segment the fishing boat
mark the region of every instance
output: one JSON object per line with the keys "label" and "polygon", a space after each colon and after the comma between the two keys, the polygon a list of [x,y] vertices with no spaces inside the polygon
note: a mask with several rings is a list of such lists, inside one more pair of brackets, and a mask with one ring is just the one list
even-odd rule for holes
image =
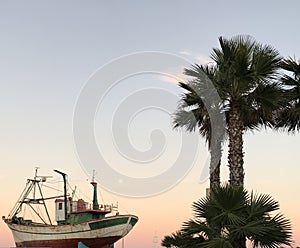
{"label": "fishing boat", "polygon": [[[97,193],[97,184],[93,178],[91,183],[93,187],[93,203],[88,203],[82,199],[74,200],[74,190],[71,196],[67,193],[67,175],[59,170],[53,170],[62,176],[64,185],[63,194],[58,196],[44,197],[43,192],[43,186],[47,179],[47,177],[38,176],[36,168],[34,179],[27,179],[26,186],[13,209],[7,217],[3,216],[2,218],[8,226],[12,232],[15,243],[17,247],[28,247],[77,248],[79,243],[91,248],[113,248],[115,242],[126,236],[138,221],[138,217],[130,214],[124,215],[120,215],[115,205],[98,204]],[[55,200],[55,218],[56,224],[53,224],[47,207],[46,200]],[[38,221],[22,216],[24,207],[29,207],[38,218]]]}

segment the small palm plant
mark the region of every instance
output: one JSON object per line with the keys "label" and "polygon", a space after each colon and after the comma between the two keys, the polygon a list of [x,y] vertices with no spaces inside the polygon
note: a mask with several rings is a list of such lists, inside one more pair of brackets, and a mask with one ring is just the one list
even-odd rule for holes
{"label": "small palm plant", "polygon": [[193,203],[194,214],[195,218],[184,222],[181,230],[169,236],[164,237],[161,246],[183,248],[187,247],[224,248],[246,248],[246,239],[253,243],[253,247],[275,248],[284,245],[290,245],[291,241],[292,233],[290,221],[281,214],[276,214],[272,215],[273,212],[279,210],[279,203],[273,199],[270,195],[250,193],[241,187],[236,186],[224,185],[212,189],[212,194]]}

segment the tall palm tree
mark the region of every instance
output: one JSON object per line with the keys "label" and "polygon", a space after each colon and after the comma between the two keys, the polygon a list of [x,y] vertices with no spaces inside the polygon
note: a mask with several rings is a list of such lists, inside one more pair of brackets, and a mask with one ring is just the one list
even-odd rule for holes
{"label": "tall palm tree", "polygon": [[[222,141],[224,140],[225,132],[225,121],[221,112],[221,102],[217,99],[212,100],[212,95],[209,91],[213,86],[211,80],[214,80],[215,73],[213,67],[196,65],[189,69],[184,69],[184,75],[195,77],[191,80],[188,80],[186,83],[180,82],[179,85],[185,92],[182,96],[178,109],[175,113],[173,121],[174,125],[174,128],[183,127],[188,131],[191,132],[198,130],[200,134],[206,139],[210,153],[210,166],[209,170],[210,178],[210,188],[220,185],[220,169],[222,150]],[[212,117],[216,123],[218,121],[220,125],[214,125],[218,128],[212,128]],[[207,107],[209,104],[209,110]]]}
{"label": "tall palm tree", "polygon": [[[220,48],[214,48],[211,57],[215,63],[205,68],[195,65],[190,68],[185,70],[186,74],[195,78],[191,82],[196,84],[202,81],[201,71],[206,71],[208,76],[212,81],[222,101],[222,112],[226,113],[227,130],[229,139],[229,148],[228,161],[230,173],[230,183],[233,185],[244,185],[244,170],[243,166],[244,162],[243,139],[243,134],[247,128],[252,129],[262,126],[270,126],[274,125],[274,111],[281,107],[282,101],[282,87],[276,82],[281,59],[277,50],[268,45],[263,46],[248,36],[237,36],[230,39],[219,37]],[[190,126],[188,121],[180,123],[180,118],[185,116],[179,111],[180,115],[175,119],[175,123],[179,123],[179,126],[188,126],[188,131]],[[192,124],[197,123],[201,128],[203,118],[199,115],[195,115],[195,119],[199,118],[200,122],[193,122]],[[198,105],[201,113],[201,104]],[[202,98],[201,90],[198,92]],[[187,101],[189,107],[191,103]],[[194,100],[193,95],[190,96]]]}
{"label": "tall palm tree", "polygon": [[164,238],[161,244],[165,247],[176,247],[180,248],[191,247],[222,248],[246,248],[246,239],[252,242],[254,247],[260,247],[271,248],[280,247],[280,245],[290,245],[292,234],[290,221],[281,214],[271,214],[279,209],[279,204],[270,195],[250,193],[241,187],[226,185],[212,188],[213,194],[201,199],[193,204],[194,214],[195,218],[185,222],[180,231]]}
{"label": "tall palm tree", "polygon": [[255,126],[259,124],[269,125],[272,124],[274,110],[279,108],[282,95],[280,87],[273,81],[277,79],[277,73],[281,59],[277,50],[268,45],[263,46],[248,36],[239,36],[229,39],[219,38],[220,48],[213,48],[212,58],[216,64],[218,75],[217,85],[216,86],[221,97],[224,101],[225,106],[228,110],[228,123],[229,151],[228,160],[230,171],[230,183],[234,185],[243,185],[244,181],[243,156],[243,135],[245,128],[244,120],[247,119]]}
{"label": "tall palm tree", "polygon": [[295,60],[296,59],[288,58],[283,60],[281,64],[281,68],[288,72],[282,78],[282,82],[286,89],[285,93],[286,99],[286,104],[278,113],[276,121],[276,127],[282,129],[286,130],[290,132],[300,131],[300,62]]}

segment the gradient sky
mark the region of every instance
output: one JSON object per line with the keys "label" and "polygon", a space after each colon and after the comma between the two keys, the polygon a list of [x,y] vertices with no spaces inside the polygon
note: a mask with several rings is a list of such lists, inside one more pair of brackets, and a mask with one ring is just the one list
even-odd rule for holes
{"label": "gradient sky", "polygon": [[[81,186],[86,195],[91,194],[91,188],[86,181],[88,177],[83,171],[91,172],[88,167],[80,163],[75,149],[72,128],[72,121],[75,105],[83,87],[91,75],[100,67],[121,56],[142,51],[159,51],[182,56],[193,63],[207,63],[212,48],[218,46],[218,36],[230,37],[239,34],[249,34],[261,43],[275,46],[282,55],[300,58],[300,32],[299,1],[253,1],[249,2],[233,1],[75,1],[4,1],[0,2],[0,77],[1,87],[0,96],[1,122],[0,157],[1,162],[0,185],[0,215],[7,215],[23,188],[26,178],[31,177],[35,166],[40,166],[42,175],[53,175],[52,168],[58,168],[68,173],[71,184]],[[119,107],[138,91],[153,88],[172,94],[169,110],[175,109],[180,93],[172,78],[146,74],[125,79],[107,94],[95,117],[95,134],[97,143],[104,153],[106,159],[116,171],[134,177],[144,177],[157,175],[171,167],[180,149],[180,132],[172,131],[170,117],[164,110],[151,108],[136,101],[141,111],[136,113],[130,123],[119,123],[128,127],[129,139],[137,150],[146,151],[151,148],[151,130],[158,129],[166,136],[163,153],[148,163],[139,164],[115,148],[111,133],[111,124]],[[245,152],[246,188],[270,194],[281,203],[281,211],[293,222],[295,246],[300,244],[299,185],[300,177],[299,156],[300,134],[290,135],[269,130],[246,134],[245,139]],[[136,214],[141,219],[125,240],[125,248],[155,247],[154,241],[178,229],[183,221],[191,217],[190,203],[204,196],[208,181],[202,181],[208,156],[204,142],[200,140],[195,162],[184,179],[169,190],[151,197],[137,198],[120,196],[101,189],[105,202],[119,202],[120,212]],[[12,236],[4,223],[0,221],[0,247],[14,246]],[[225,147],[223,161],[222,178],[225,182],[228,177]],[[180,68],[167,68],[174,77],[180,75]],[[101,164],[98,171],[101,184]],[[155,106],[155,95],[150,107]],[[122,247],[119,242],[115,248]]]}

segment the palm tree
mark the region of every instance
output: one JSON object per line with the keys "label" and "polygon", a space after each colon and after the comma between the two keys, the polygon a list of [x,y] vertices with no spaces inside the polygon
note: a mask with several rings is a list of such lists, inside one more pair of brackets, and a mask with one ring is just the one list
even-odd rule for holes
{"label": "palm tree", "polygon": [[[220,103],[222,102],[217,99],[214,99],[216,101],[211,101],[212,95],[209,91],[212,86],[211,80],[213,80],[215,74],[212,67],[204,66],[199,66],[195,65],[190,69],[185,69],[184,74],[189,76],[193,76],[195,79],[187,81],[187,83],[180,82],[179,85],[185,92],[182,96],[178,109],[175,113],[173,121],[174,125],[174,128],[183,127],[188,131],[192,132],[198,129],[199,133],[206,139],[210,153],[210,188],[220,185],[220,169],[222,150],[222,141],[224,140],[225,130],[225,121],[221,112]],[[212,120],[211,116],[213,116],[214,121],[219,123],[221,125],[214,125],[218,127],[212,130]],[[210,109],[207,109],[206,105],[210,105]],[[210,80],[208,84],[208,80]]]}
{"label": "palm tree", "polygon": [[228,160],[230,171],[230,183],[234,185],[243,185],[244,181],[243,156],[243,135],[245,128],[244,120],[247,119],[256,126],[259,124],[268,125],[272,124],[274,110],[279,108],[282,95],[280,87],[275,82],[281,59],[277,50],[272,47],[267,45],[263,46],[248,36],[238,36],[228,40],[221,37],[219,39],[221,49],[213,48],[212,58],[216,64],[218,75],[217,85],[216,86],[221,97],[224,101],[225,106],[228,110],[228,123],[229,151]]}
{"label": "palm tree", "polygon": [[195,218],[184,222],[181,230],[169,236],[163,237],[162,246],[167,247],[176,247],[180,248],[191,247],[222,248],[246,248],[246,239],[252,242],[254,247],[260,247],[271,248],[280,247],[280,245],[290,245],[292,234],[290,221],[281,214],[272,215],[273,212],[279,210],[279,204],[270,195],[250,193],[240,186],[223,185],[212,189],[213,194],[193,203],[194,214]]}
{"label": "palm tree", "polygon": [[[229,139],[229,148],[228,161],[230,173],[230,183],[233,185],[244,185],[244,165],[243,136],[246,129],[254,129],[263,126],[274,126],[274,112],[281,107],[283,94],[281,85],[276,82],[281,59],[277,50],[272,47],[267,45],[263,46],[248,36],[237,36],[230,39],[219,37],[220,48],[214,48],[211,57],[215,64],[205,67],[195,64],[189,69],[185,69],[185,74],[193,77],[189,84],[200,85],[203,80],[202,72],[205,71],[207,75],[212,81],[222,101],[221,112],[226,113],[226,119],[227,131]],[[206,117],[207,111],[201,104],[203,94],[200,89],[198,93],[199,97],[195,100],[194,93],[188,92],[183,99],[183,107],[190,106],[198,104],[198,110],[186,111],[194,114],[194,121],[190,122],[185,119],[189,115],[180,108],[175,118],[176,126],[185,126],[188,131],[193,131],[197,123],[200,128],[200,133],[213,143],[220,143],[205,135],[210,132],[205,130],[210,118]],[[181,87],[186,87],[182,83]]]}
{"label": "palm tree", "polygon": [[285,94],[287,103],[285,105],[278,113],[276,121],[276,127],[282,129],[286,130],[290,132],[300,131],[300,62],[290,58],[287,59],[283,60],[281,64],[281,68],[285,70],[289,74],[285,74],[282,78],[282,81],[286,89]]}

